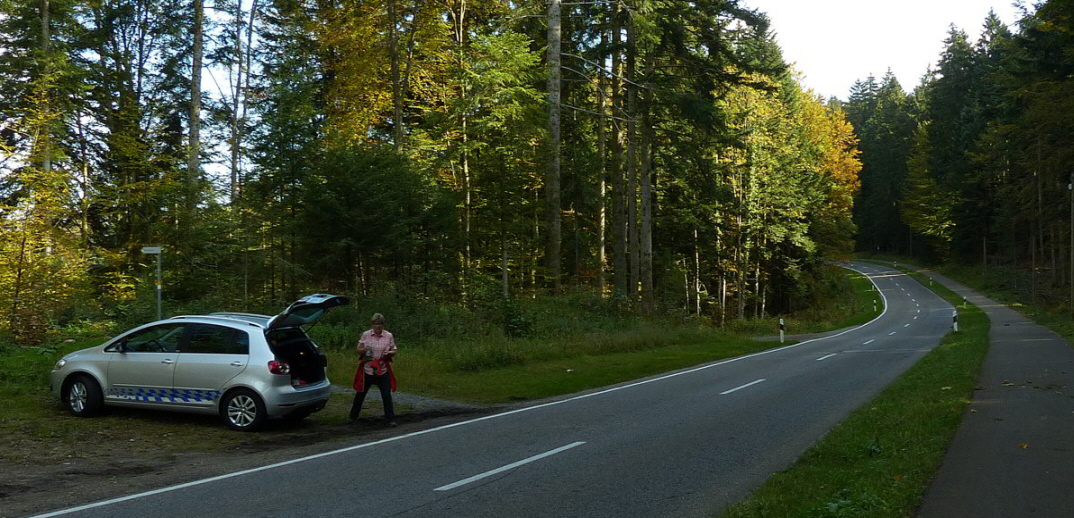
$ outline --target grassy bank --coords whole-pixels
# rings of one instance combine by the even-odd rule
[[[649,318],[625,317],[609,311],[592,311],[600,306],[575,302],[572,308],[538,306],[523,317],[546,330],[536,337],[513,337],[491,332],[483,336],[461,332],[453,338],[415,336],[405,324],[400,332],[393,328],[401,351],[396,363],[401,391],[457,401],[490,404],[548,397],[618,383],[711,361],[752,353],[775,346],[773,342],[757,342],[753,337],[778,335],[778,317],[750,319],[720,329],[691,318]],[[820,332],[864,323],[876,316],[873,306],[875,296],[869,279],[840,268],[832,273],[833,297],[825,303],[784,320],[789,334]],[[323,348],[329,354],[330,378],[344,386],[352,376],[357,361],[351,344],[365,326],[339,326],[326,333],[351,338]],[[536,322],[545,318],[560,322]]]
[[[808,451],[788,470],[775,474],[746,500],[728,509],[722,516],[729,518],[793,517],[810,518],[863,517],[888,518],[913,516],[928,484],[941,462],[952,437],[960,424],[965,407],[977,381],[981,364],[988,348],[988,319],[977,307],[960,308],[960,332],[950,334],[935,348],[872,401],[855,412]],[[932,288],[954,304],[961,303],[961,298],[935,283]],[[915,276],[922,283],[928,285],[927,279]]]

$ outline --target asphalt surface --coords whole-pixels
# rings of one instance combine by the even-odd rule
[[[978,386],[940,469],[928,491],[918,514],[918,518],[1015,518],[1038,517],[1057,518],[1074,517],[1074,349],[1058,335],[1010,309],[940,275],[926,272],[931,277],[984,310],[991,320],[990,347],[983,365]]]

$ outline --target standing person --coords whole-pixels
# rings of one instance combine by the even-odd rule
[[[372,328],[363,332],[356,346],[359,362],[353,385],[356,392],[347,422],[355,422],[359,416],[366,395],[374,384],[379,387],[384,409],[384,422],[386,426],[396,426],[391,392],[396,390],[396,381],[390,365],[397,351],[393,334],[384,329],[385,319],[381,313],[375,313],[371,320]]]

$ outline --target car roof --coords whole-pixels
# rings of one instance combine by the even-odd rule
[[[245,324],[264,329],[271,317],[263,315],[244,313],[235,313],[219,312],[206,315],[182,315],[173,317],[167,320],[173,321],[178,320],[198,320],[212,322],[236,324]]]
[[[209,316],[239,320],[241,321],[254,323],[263,326],[267,326],[268,321],[273,317],[266,315],[250,313],[232,312],[214,312],[209,314]]]

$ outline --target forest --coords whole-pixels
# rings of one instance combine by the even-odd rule
[[[765,15],[736,0],[675,0],[507,2],[488,0],[0,0],[0,343],[37,344],[59,328],[152,320],[154,291],[162,290],[167,312],[231,310],[273,313],[301,295],[317,291],[412,300],[465,308],[485,304],[509,311],[515,300],[582,296],[633,314],[682,314],[714,325],[796,311],[825,296],[825,265],[861,251],[909,255],[928,261],[958,260],[1048,268],[1057,286],[1074,278],[1074,235],[1065,217],[1071,130],[1071,2],[1044,1],[1010,29],[992,15],[979,42],[953,27],[938,66],[909,94],[890,75],[856,82],[847,100],[823,99],[802,87],[777,45]],[[163,262],[163,283],[155,284],[156,259]],[[145,246],[161,246],[159,257],[142,253]]]
[[[981,36],[974,42],[958,27],[951,27],[936,66],[908,93],[890,72],[880,79],[869,77],[854,83],[847,101],[838,103],[854,127],[861,153],[861,188],[854,205],[857,250],[911,256],[923,262],[971,264],[986,271],[995,285],[1017,293],[1024,300],[1070,312],[1074,298],[1074,92],[1074,2],[1053,0],[1022,8],[1022,18],[1011,28],[992,14],[983,21]]]

